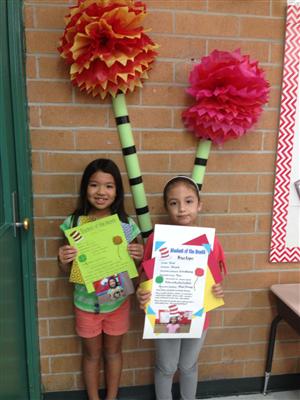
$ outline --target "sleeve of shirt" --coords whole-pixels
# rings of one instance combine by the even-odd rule
[[[144,254],[142,262],[149,260],[152,258],[152,249],[153,245],[154,233],[151,233],[147,240],[147,241],[144,247]]]
[[[131,235],[130,242],[131,242],[141,233],[139,228],[138,226],[133,219],[129,217],[128,220],[129,223],[131,227]]]
[[[140,277],[143,272],[147,278],[148,279],[152,279],[153,275],[154,265],[154,259],[150,258],[152,257],[152,249],[153,243],[154,233],[151,233],[147,240],[147,241],[144,247],[144,252],[143,259],[140,265],[139,270]]]
[[[72,227],[72,215],[69,215],[60,226],[60,228],[63,232],[68,229]]]

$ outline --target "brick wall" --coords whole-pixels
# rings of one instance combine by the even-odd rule
[[[164,221],[164,212],[161,202],[161,188],[171,175],[191,173],[197,142],[183,129],[180,114],[190,101],[184,91],[193,62],[214,49],[233,50],[237,48],[257,59],[265,70],[272,87],[270,101],[255,129],[239,140],[224,145],[223,149],[212,148],[203,189],[204,210],[201,219],[202,225],[215,226],[226,251],[230,273],[226,281],[226,306],[214,312],[205,347],[200,356],[200,379],[237,378],[263,375],[269,326],[274,312],[274,299],[270,296],[268,288],[275,283],[299,282],[299,264],[269,264],[268,259],[277,131],[279,111],[285,19],[285,0],[147,0],[149,14],[145,25],[152,27],[151,37],[161,45],[159,56],[144,88],[126,97],[153,221]],[[68,72],[56,49],[64,28],[63,17],[72,1],[62,0],[24,0],[27,55],[27,82],[31,132],[36,254],[37,260],[38,297],[42,378],[46,391],[82,389],[80,369],[80,342],[74,333],[71,296],[72,288],[58,270],[56,262],[57,249],[61,242],[59,224],[74,207],[82,170],[88,162],[97,157],[110,157],[118,163],[122,171],[127,189],[126,205],[129,212],[134,213],[110,103],[89,97],[72,88],[68,76]],[[141,340],[143,317],[135,305],[132,314],[132,327],[125,340],[124,351],[125,358],[122,385],[137,385],[153,383],[153,342]],[[282,323],[279,330],[279,340],[276,347],[273,370],[277,374],[299,373],[299,336],[290,328]]]

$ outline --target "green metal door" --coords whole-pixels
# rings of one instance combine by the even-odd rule
[[[1,56],[0,69],[0,400],[40,400],[40,383],[38,355],[38,345],[36,329],[36,303],[32,249],[33,240],[31,232],[22,221],[28,216],[30,220],[31,212],[30,174],[28,151],[26,120],[26,99],[24,85],[22,36],[22,3],[17,0],[0,0],[0,52]]]

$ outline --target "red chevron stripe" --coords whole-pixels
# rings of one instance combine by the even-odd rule
[[[284,63],[279,130],[276,169],[276,174],[274,194],[271,244],[270,257],[270,262],[299,262],[300,258],[300,248],[288,248],[284,246],[286,236],[287,216],[290,185],[290,173],[291,169],[295,122],[298,84],[299,58],[300,30],[300,7],[297,5],[289,5],[287,9],[286,36]]]

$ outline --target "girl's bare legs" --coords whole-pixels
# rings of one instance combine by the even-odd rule
[[[103,352],[104,360],[104,367],[106,384],[107,392],[106,396],[106,400],[112,400],[116,399],[118,392],[122,369],[122,343],[123,335],[115,336],[104,334]]]
[[[99,377],[100,361],[102,350],[102,334],[92,338],[82,338],[83,350],[82,369],[83,367],[83,376],[87,391],[89,400],[100,400],[98,391],[99,387]]]

